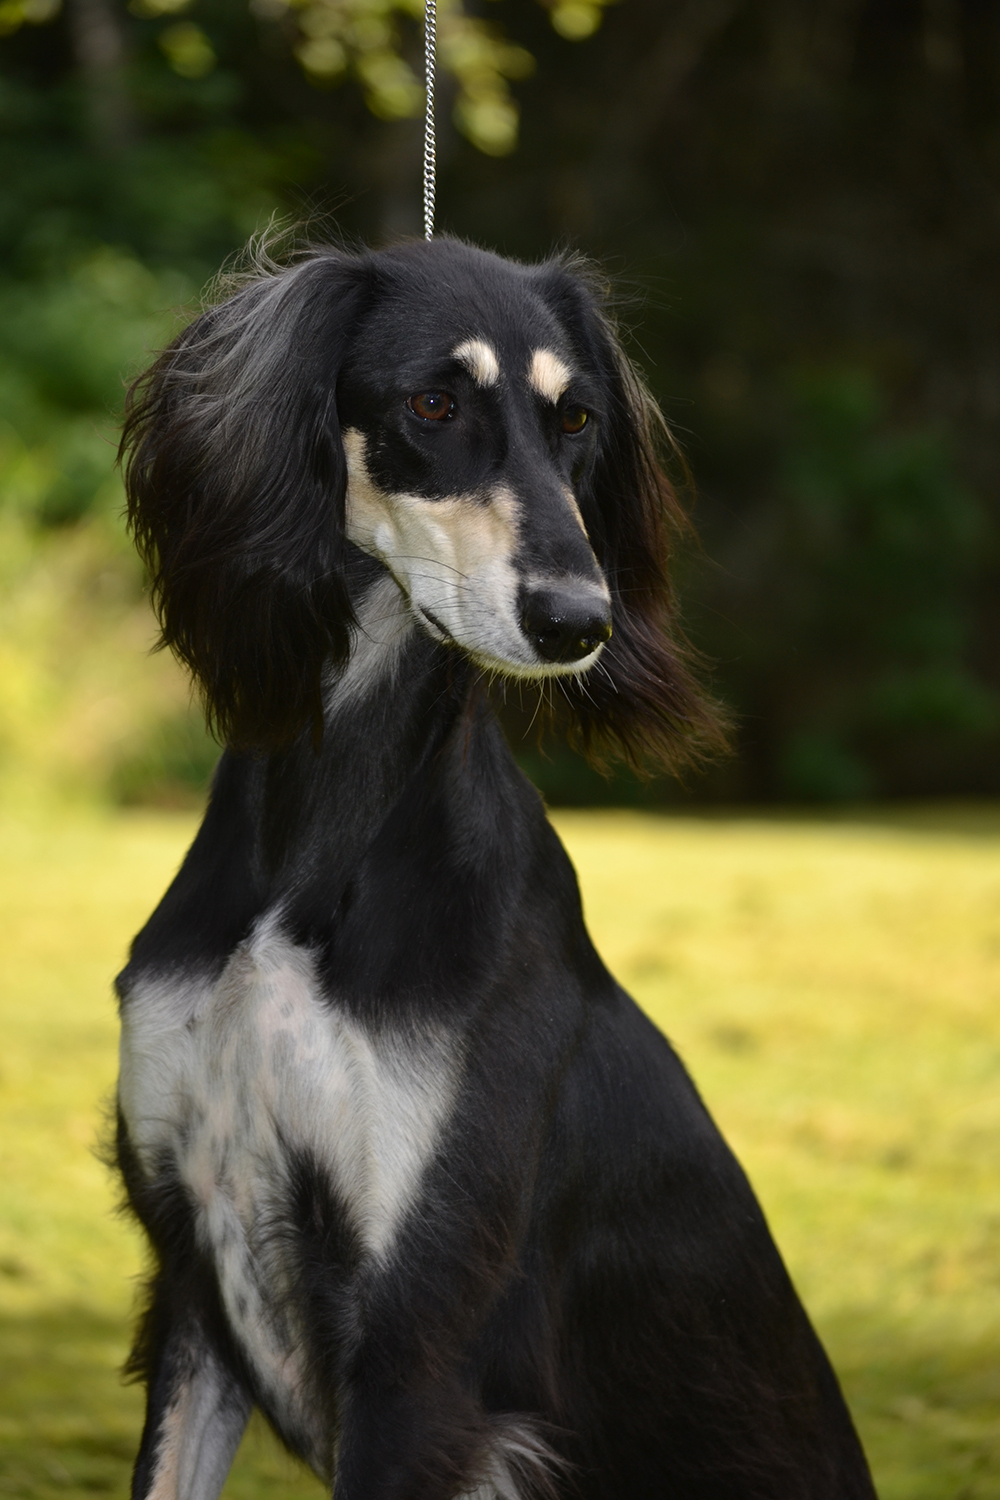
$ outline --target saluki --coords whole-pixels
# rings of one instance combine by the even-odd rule
[[[566,259],[529,267],[445,238],[356,254],[323,247],[261,267],[183,331],[131,392],[123,441],[130,518],[168,644],[192,671],[224,750],[202,828],[117,982],[123,1018],[117,1156],[131,1207],[146,1230],[156,1263],[130,1369],[147,1383],[149,1405],[132,1490],[138,1500],[216,1500],[253,1407],[342,1500],[854,1500],[875,1493],[837,1381],[794,1291],[752,1192],[672,1049],[603,966],[586,933],[575,875],[537,795],[513,762],[486,689],[491,675],[547,686],[587,750],[663,762],[713,734],[713,711],[686,668],[665,566],[678,511],[658,459],[657,415],[616,339],[600,287]]]

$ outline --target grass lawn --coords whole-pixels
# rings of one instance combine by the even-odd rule
[[[788,1263],[836,1363],[871,1458],[882,1500],[1000,1500],[1000,809],[941,809],[857,814],[849,820],[661,817],[626,813],[562,813],[555,819],[579,868],[591,929],[605,958],[676,1044],[756,1185]],[[116,1025],[109,984],[129,939],[160,893],[192,834],[192,819],[178,814],[75,815],[0,819],[0,1461],[0,1493],[28,1498],[125,1492],[140,1423],[140,1395],[117,1380],[141,1252],[134,1233],[112,1215],[113,1188],[91,1151],[114,1077]],[[320,1494],[263,1431],[251,1429],[226,1490],[231,1500]]]

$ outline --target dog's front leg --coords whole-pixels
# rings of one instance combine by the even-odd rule
[[[252,1403],[239,1381],[222,1363],[199,1328],[190,1326],[170,1329],[151,1350],[146,1422],[133,1476],[132,1500],[217,1500],[247,1424]]]
[[[475,1487],[475,1475],[484,1462],[484,1422],[481,1411],[456,1381],[427,1379],[417,1379],[418,1394],[407,1384],[362,1381],[352,1385],[344,1394],[340,1415],[340,1430],[333,1500],[455,1500]]]

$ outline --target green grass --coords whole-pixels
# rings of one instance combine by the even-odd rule
[[[1000,1500],[1000,810],[943,808],[919,814],[858,814],[849,820],[662,817],[625,813],[564,813],[556,820],[580,871],[591,929],[608,962],[680,1048],[713,1111],[750,1173],[793,1274],[835,1360],[871,1457],[883,1500]],[[0,1493],[23,1498],[124,1494],[141,1417],[139,1393],[118,1381],[141,1250],[133,1231],[113,1215],[114,1189],[91,1151],[114,1077],[116,1025],[109,984],[129,938],[163,888],[193,831],[187,815],[78,813],[0,820]],[[249,1434],[226,1492],[234,1500],[319,1493],[259,1428]]]

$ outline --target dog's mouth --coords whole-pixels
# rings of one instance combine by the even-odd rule
[[[433,634],[443,642],[451,645],[458,646],[453,636],[436,616],[422,605],[417,603],[416,607],[419,614],[430,626]]]
[[[512,676],[534,679],[559,675],[576,675],[589,669],[596,659],[611,633],[611,625],[603,622],[589,634],[584,632],[567,645],[560,636],[556,643],[548,637],[557,631],[531,633],[522,621],[522,633],[536,660],[530,661],[506,659],[487,649],[473,647],[460,641],[431,610],[411,598],[411,607],[434,640],[462,652],[486,670]]]

